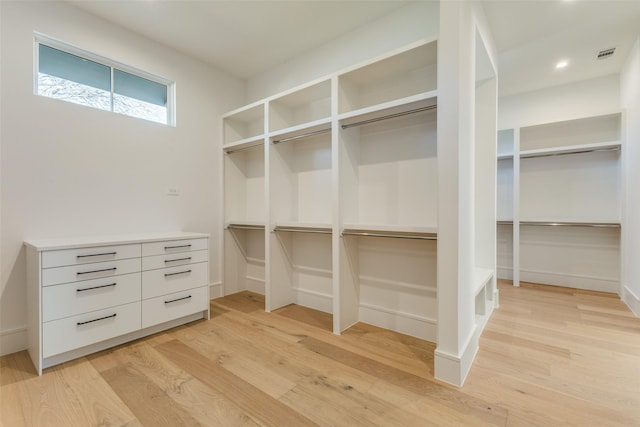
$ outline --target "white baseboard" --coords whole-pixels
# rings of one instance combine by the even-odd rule
[[[263,295],[265,295],[265,281],[264,279],[248,276],[247,276],[245,281],[246,285],[246,290]]]
[[[419,316],[413,314],[390,310],[386,308],[363,303],[361,301],[359,311],[359,321],[415,337],[435,343],[437,339],[437,320],[435,319]]]
[[[3,331],[0,331],[0,356],[2,356],[25,350],[27,349],[28,345],[27,329],[25,325],[24,327],[15,328]]]
[[[640,317],[640,299],[635,293],[625,286],[624,289],[622,299],[634,314],[638,317]]]
[[[294,288],[293,291],[295,303],[307,307],[331,314],[333,310],[333,299],[331,295],[326,294],[319,292],[301,288]]]
[[[480,333],[474,328],[469,337],[467,342],[460,355],[456,355],[443,351],[438,348],[435,350],[434,371],[435,378],[458,387],[462,386],[470,370],[479,348],[478,342]]]
[[[219,298],[223,296],[223,290],[222,283],[220,282],[214,282],[216,283],[211,283],[209,286],[209,298],[212,299]]]
[[[557,272],[548,272],[524,269],[520,269],[520,282],[527,282],[559,286],[597,291],[615,293],[619,293],[619,280],[616,278],[593,277]]]
[[[498,279],[513,280],[513,271],[511,268],[497,267],[496,271]]]

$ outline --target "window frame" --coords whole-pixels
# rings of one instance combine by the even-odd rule
[[[142,120],[149,121],[138,117],[114,111],[114,70],[116,69],[159,84],[165,85],[167,89],[167,103],[166,107],[167,111],[166,123],[153,122],[163,125],[175,127],[176,123],[175,91],[176,86],[176,82],[131,66],[94,53],[51,37],[36,32],[34,35],[34,71],[34,85],[33,90],[35,95],[40,96],[39,93],[39,47],[41,44],[61,51],[76,56],[101,64],[110,68],[110,109],[105,111]]]

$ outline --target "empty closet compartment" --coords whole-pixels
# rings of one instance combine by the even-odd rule
[[[620,227],[614,224],[608,226],[578,225],[574,224],[558,225],[522,222],[520,226],[520,277],[521,281],[617,293],[619,292],[620,269]]]
[[[332,314],[333,310],[333,293],[332,240],[330,228],[312,228],[276,227],[271,235],[271,246],[270,250],[271,264],[270,292],[267,296],[269,309],[273,310],[291,304],[295,304]]]
[[[621,216],[620,171],[620,150],[606,150],[546,156],[522,157],[520,164],[520,219],[531,219],[574,220],[578,221],[601,220],[619,221]]]
[[[280,139],[272,139],[270,155],[270,192],[271,220],[273,224],[278,225],[308,226],[315,227],[329,227],[332,222],[331,171],[332,167],[331,150],[331,131],[311,134],[296,134],[295,140],[286,138]]]
[[[341,129],[339,135],[340,177],[342,185],[341,197],[343,221],[345,228],[377,228],[381,226],[394,226],[411,230],[424,227],[433,232],[437,225],[437,127],[436,98],[386,110],[341,120]]]
[[[223,148],[230,148],[234,145],[253,142],[261,140],[264,133],[264,104],[261,103],[254,106],[248,106],[223,116]]]
[[[338,102],[340,114],[351,112],[401,100],[408,102],[409,97],[413,100],[423,99],[427,93],[437,89],[437,42],[434,41],[402,52],[338,76]]]
[[[265,294],[265,218],[266,214],[265,193],[265,171],[264,146],[261,140],[258,145],[239,148],[224,153],[224,220],[225,225],[224,236],[224,295],[247,290]]]
[[[621,168],[620,151],[620,113],[525,127],[520,129],[520,219],[544,219],[582,221],[596,220],[619,221],[621,216],[620,208],[621,204],[620,185]]]
[[[242,223],[232,223],[227,225],[224,237],[224,251],[225,255],[224,262],[224,289],[226,295],[246,290],[265,295],[265,226]]]
[[[435,234],[398,234],[391,232],[381,232],[371,233],[347,230],[343,232],[341,261],[341,312],[357,312],[359,321],[399,332],[433,342],[437,340],[437,243]]]
[[[269,102],[269,131],[272,137],[279,132],[289,130],[294,130],[320,124],[329,124],[331,115],[331,79],[326,81],[304,88],[274,99]]]
[[[224,211],[225,224],[234,223],[264,225],[265,217],[265,171],[264,148],[263,144],[227,151],[224,155]]]

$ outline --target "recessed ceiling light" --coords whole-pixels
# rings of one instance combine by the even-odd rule
[[[568,61],[564,60],[562,60],[557,63],[555,67],[557,69],[562,69],[568,66]]]

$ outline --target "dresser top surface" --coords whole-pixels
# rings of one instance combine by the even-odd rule
[[[156,233],[149,233],[118,235],[98,236],[81,236],[60,238],[40,239],[30,239],[23,241],[26,246],[37,251],[43,251],[87,247],[142,243],[200,238],[208,238],[209,234],[188,232],[160,232]]]

